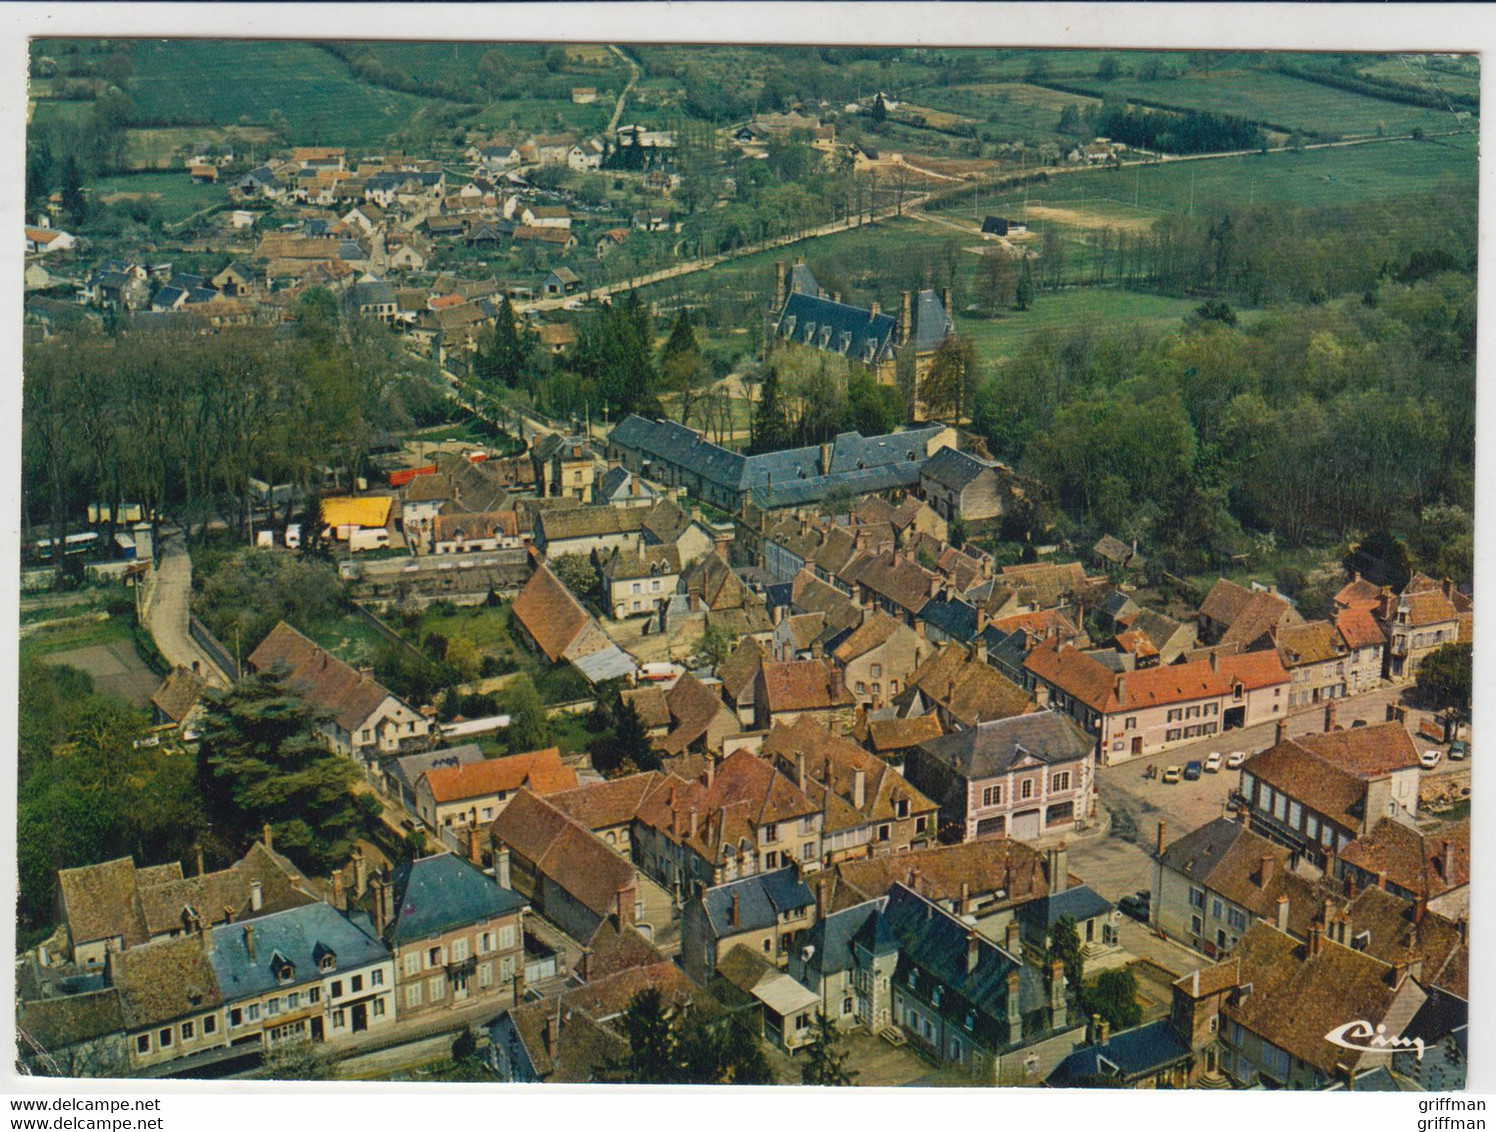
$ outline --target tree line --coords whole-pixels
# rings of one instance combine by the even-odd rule
[[[334,468],[345,484],[364,470],[369,450],[390,434],[448,413],[442,392],[385,327],[340,310],[331,293],[311,288],[301,298],[292,335],[258,327],[234,328],[206,334],[128,330],[63,332],[26,347],[23,359],[23,529],[63,536],[91,501],[136,502],[154,516],[175,515],[194,539],[210,519],[222,517],[235,529],[246,530],[252,500],[251,479],[293,484],[309,495]]]

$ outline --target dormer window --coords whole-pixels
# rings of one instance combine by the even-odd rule
[[[294,963],[278,952],[272,956],[271,965],[271,971],[279,984],[285,985],[295,981],[295,970]]]
[[[846,355],[850,348],[852,336],[850,332],[843,332],[840,337],[839,353]]]
[[[326,972],[333,971],[336,967],[336,956],[332,949],[319,942],[313,949],[313,957],[318,966],[319,970]]]
[[[783,330],[783,336],[787,338],[793,337],[794,332],[798,316],[790,315],[784,319]]]
[[[812,341],[816,328],[816,323],[813,321],[809,321],[805,324],[804,333],[804,341],[808,343]]]
[[[832,329],[828,326],[822,328],[820,332],[819,343],[820,348],[824,349],[829,345]]]

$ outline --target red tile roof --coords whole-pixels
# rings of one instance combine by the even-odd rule
[[[1196,661],[1117,674],[1070,646],[1059,647],[1057,642],[1046,642],[1034,649],[1025,662],[1025,667],[1039,677],[1101,714],[1198,700],[1229,694],[1231,684],[1207,661]]]
[[[1337,614],[1334,621],[1336,627],[1348,648],[1357,649],[1385,644],[1386,636],[1373,614],[1370,606],[1356,605]]]
[[[329,713],[344,732],[355,732],[387,698],[399,699],[370,675],[358,672],[282,620],[249,656],[248,661],[253,671],[264,672],[282,664],[289,673],[288,682],[308,703]]]
[[[526,787],[541,795],[574,788],[577,784],[576,773],[561,762],[558,749],[549,748],[544,750],[428,770],[423,776],[435,800],[442,803],[506,793]]]
[[[511,613],[530,635],[547,658],[554,663],[564,658],[567,649],[590,621],[585,609],[545,563],[540,563],[532,576],[512,602]]]
[[[1260,650],[1255,652],[1232,654],[1217,654],[1217,669],[1228,682],[1240,682],[1249,691],[1289,682],[1289,674],[1283,667],[1275,650]]]
[[[856,698],[843,686],[839,690],[834,686],[833,671],[824,660],[766,661],[762,664],[760,677],[765,693],[765,706],[769,712],[821,710],[852,705]]]

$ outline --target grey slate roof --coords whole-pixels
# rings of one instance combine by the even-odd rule
[[[1047,1083],[1055,1087],[1084,1086],[1094,1083],[1094,1078],[1116,1076],[1128,1079],[1165,1069],[1190,1056],[1192,1051],[1179,1037],[1167,1017],[1114,1035],[1104,1044],[1082,1047],[1061,1062],[1049,1075]]]
[[[631,414],[612,431],[609,443],[682,468],[705,481],[730,491],[747,491],[771,487],[776,498],[799,492],[818,499],[837,486],[850,486],[855,490],[874,491],[916,483],[926,444],[944,428],[937,425],[870,437],[854,432],[841,433],[833,440],[827,476],[821,473],[821,448],[810,446],[746,457],[706,441],[690,429],[671,421],[657,421]]]
[[[412,795],[421,776],[429,770],[442,767],[457,766],[484,760],[486,756],[477,744],[470,743],[454,747],[408,755],[394,760],[387,773]]]
[[[1239,822],[1226,818],[1218,818],[1181,837],[1166,847],[1162,857],[1164,867],[1189,877],[1197,883],[1205,884],[1245,830]]]
[[[391,283],[380,281],[356,283],[353,290],[355,304],[361,306],[387,305],[396,303],[396,289]]]
[[[922,476],[931,478],[937,483],[953,491],[960,491],[991,465],[966,453],[948,447],[940,450],[927,460],[921,470]]]
[[[1068,887],[1063,893],[1051,894],[1042,899],[1031,901],[1019,907],[1016,914],[1019,919],[1046,932],[1063,918],[1067,916],[1077,923],[1110,913],[1114,906],[1087,885]]]
[[[1008,973],[1019,971],[1019,1007],[1024,1016],[1047,1007],[1048,999],[1042,976],[1032,968],[1021,964],[992,942],[977,934],[978,960],[972,972],[965,969],[968,943],[975,930],[899,883],[889,893],[885,914],[890,935],[897,941],[900,953],[894,980],[906,984],[910,968],[916,968],[926,977],[933,977],[944,989],[938,1010],[954,1026],[964,1028],[969,1011],[976,1013],[969,1031],[990,1050],[1007,1047]]]
[[[800,910],[815,903],[814,893],[798,878],[795,867],[788,867],[771,872],[758,874],[704,890],[701,896],[710,924],[719,937],[747,931],[770,928],[777,924],[779,913]],[[739,918],[736,926],[730,925],[733,895],[739,897]]]
[[[297,981],[316,976],[321,956],[329,952],[335,957],[334,972],[355,969],[389,958],[390,953],[383,944],[330,906],[319,902],[262,917],[248,923],[223,924],[212,929],[210,960],[223,1000],[227,1002],[260,994],[281,985],[271,963],[277,954],[294,964]],[[253,960],[246,949],[245,930],[253,928]]]
[[[809,267],[802,263],[793,265],[789,274],[789,289],[794,292],[799,292],[811,295],[818,295],[820,290],[819,285]]]
[[[880,897],[834,913],[819,921],[805,933],[798,944],[815,947],[806,967],[824,976],[850,969],[853,961],[852,947],[854,940],[874,950],[876,954],[885,954],[897,948],[880,913],[887,899]]]
[[[810,293],[795,291],[788,296],[775,327],[775,337],[836,354],[868,364],[884,360],[892,354],[897,319],[886,313],[873,314],[869,309],[842,303]]]
[[[513,892],[500,886],[469,863],[449,852],[414,860],[400,867],[393,875],[395,916],[389,929],[388,941],[394,946],[467,925],[477,924],[520,909],[526,902]]]
[[[935,349],[954,328],[954,324],[944,306],[938,293],[930,288],[919,292],[913,311],[914,325],[912,329],[912,339],[917,351],[922,352]]]
[[[949,637],[962,643],[969,643],[976,634],[977,611],[974,607],[959,599],[950,599],[942,596],[929,599],[917,614],[918,618],[942,631]]]
[[[981,779],[1005,773],[1025,753],[1045,763],[1058,763],[1084,758],[1094,746],[1094,741],[1065,715],[1052,709],[987,722],[922,743],[919,749],[970,779]]]

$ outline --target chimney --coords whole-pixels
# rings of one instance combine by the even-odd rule
[[[1126,677],[1122,674],[1117,674],[1115,681],[1115,694],[1119,707],[1126,707]]]
[[[824,647],[822,639],[818,638],[812,641],[810,649],[811,659],[820,660],[824,658]]]
[[[902,345],[909,340],[912,328],[912,294],[908,291],[902,291],[900,297],[900,307],[896,332],[896,345]]]
[[[839,665],[833,663],[830,667],[830,690],[832,702],[838,702],[845,698],[846,693],[844,672]]]
[[[738,927],[740,920],[740,896],[735,890],[731,895],[731,905],[729,919],[729,926]]]
[[[1068,887],[1068,850],[1066,844],[1062,841],[1059,845],[1047,851],[1048,865],[1048,877],[1049,891],[1053,896],[1065,892]]]
[[[1307,940],[1307,955],[1312,958],[1319,955],[1322,944],[1322,928],[1316,924],[1309,928]]]
[[[495,864],[495,879],[499,886],[506,889],[511,889],[511,861],[510,848],[501,842],[494,856]]]
[[[615,904],[614,913],[617,918],[617,923],[620,930],[624,925],[633,923],[636,897],[636,890],[632,878],[627,884],[619,888],[615,894]]]
[[[979,961],[980,953],[979,936],[972,930],[967,932],[967,943],[965,967],[965,973],[969,975],[975,971]]]
[[[465,832],[467,855],[469,860],[472,864],[482,867],[482,850],[480,829],[476,822],[468,827]]]
[[[841,302],[841,292],[837,291],[833,291],[830,299],[835,303],[840,304]]]
[[[1276,926],[1280,931],[1287,932],[1289,921],[1289,898],[1285,892],[1278,897],[1277,904]]]
[[[252,879],[250,883],[250,899],[251,909],[255,911],[261,910],[263,903],[262,883],[257,879]]]
[[[1049,707],[1050,703],[1050,691],[1048,685],[1043,683],[1036,683],[1034,690],[1034,696],[1036,704],[1040,709],[1045,709]]]
[[[1265,891],[1270,884],[1274,874],[1275,860],[1273,856],[1264,854],[1260,859],[1259,887]]]
[[[823,873],[816,883],[816,910],[817,920],[824,919],[828,911],[829,899],[829,878]]]
[[[273,850],[273,829],[267,821],[262,828],[262,841],[266,849]]]
[[[1452,601],[1454,587],[1450,578],[1444,577],[1441,582],[1441,590],[1445,598]]]
[[[1109,1037],[1109,1023],[1104,1019],[1100,1019],[1097,1023],[1096,1031],[1097,1041],[1097,1045],[1105,1045]]]
[[[1066,982],[1063,963],[1057,959],[1051,959],[1047,969],[1047,981],[1050,999],[1050,1007],[1053,1027],[1058,1028],[1067,1022],[1065,994]]]
[[[694,806],[689,810],[688,828],[690,838],[695,839],[698,831],[698,810]]]
[[[878,317],[881,313],[881,305],[877,300],[873,300],[869,306],[869,313],[870,319]]]
[[[1276,721],[1275,728],[1275,745],[1281,745],[1287,740],[1287,722],[1286,718],[1281,718]]]
[[[341,871],[335,871],[332,875],[332,896],[331,903],[332,907],[340,911],[345,910],[344,888],[342,875]]]
[[[202,847],[199,843],[195,845],[196,871],[196,876],[201,877],[204,873],[204,856]]]
[[[969,883],[963,880],[960,885],[959,896],[959,900],[957,908],[957,914],[963,916],[968,913],[969,905]]]
[[[1016,969],[1009,972],[1006,978],[1006,1012],[1009,1029],[1009,1041],[1014,1041],[1021,1036],[1022,1016],[1022,1008],[1020,998],[1020,974]]]
[[[952,309],[952,292],[950,287],[941,288],[941,301],[947,315],[951,317]]]
[[[246,952],[250,962],[254,963],[256,959],[254,940],[254,929],[252,925],[246,924],[243,928],[243,939]]]
[[[1337,706],[1336,701],[1333,699],[1326,704],[1324,714],[1324,732],[1330,732],[1334,730],[1336,724]]]
[[[560,1000],[558,999],[556,1013],[547,1016],[544,1040],[547,1054],[553,1061],[557,1058],[559,1051],[559,1036],[560,1020],[559,1013],[561,1006]]]
[[[1161,857],[1165,851],[1167,824],[1165,820],[1159,820],[1157,824],[1156,845],[1156,856]]]
[[[1013,958],[1021,960],[1021,948],[1020,927],[1016,919],[1010,919],[1006,927],[1004,938],[1004,949]]]
[[[782,262],[775,262],[775,275],[774,308],[776,312],[782,309],[787,299],[787,266]]]
[[[354,894],[356,898],[361,898],[366,890],[368,881],[367,864],[361,847],[355,847],[352,857],[354,876]]]
[[[1454,875],[1454,844],[1448,839],[1443,839],[1441,843],[1440,862],[1440,877],[1447,885],[1451,883]]]
[[[1102,1024],[1102,1016],[1098,1013],[1091,1013],[1090,1020],[1089,1041],[1091,1045],[1097,1045],[1101,1044],[1100,1036]]]
[[[1214,673],[1218,672],[1218,657],[1216,652],[1213,648],[1208,655],[1209,664],[1212,672]]]

